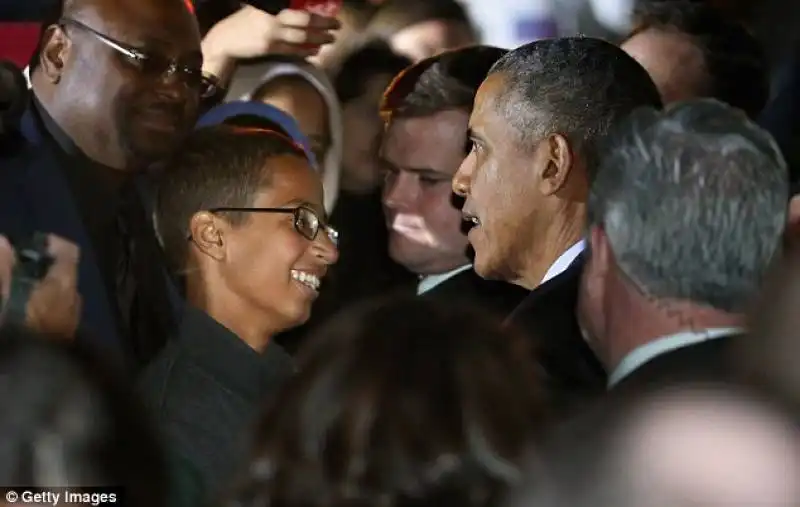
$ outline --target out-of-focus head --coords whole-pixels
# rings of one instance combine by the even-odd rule
[[[608,406],[600,416],[582,422],[595,424],[580,440],[564,441],[549,450],[553,481],[532,481],[530,495],[524,495],[516,505],[591,507],[688,507],[700,505],[734,506],[739,505],[797,505],[800,500],[800,433],[795,421],[780,407],[742,390],[725,385],[684,385]]]
[[[321,281],[338,256],[332,232],[326,225],[322,186],[318,175],[312,168],[301,147],[276,132],[230,126],[202,128],[191,135],[180,153],[171,161],[158,189],[156,204],[156,227],[168,260],[175,271],[185,274],[188,286],[198,288],[206,302],[213,301],[215,306],[236,307],[239,314],[257,322],[269,322],[276,332],[301,324],[307,320]]]
[[[0,481],[5,487],[68,488],[76,492],[86,486],[123,488],[124,504],[138,507],[167,505],[168,488],[166,463],[155,432],[149,426],[143,410],[118,379],[108,375],[100,359],[72,347],[54,343],[25,331],[3,330],[0,340],[0,401],[4,409],[0,413],[0,429],[3,435],[3,443],[0,447]]]
[[[467,252],[468,242],[461,225],[460,203],[452,195],[451,180],[466,153],[468,120],[476,92],[491,66],[507,52],[501,49],[487,46],[474,46],[445,53],[419,62],[397,77],[386,92],[381,109],[386,119],[386,126],[381,143],[380,158],[385,174],[383,200],[390,236],[389,251],[392,258],[412,272],[423,275],[443,273],[468,263]]]
[[[239,506],[274,505],[297,507],[401,505],[406,506],[493,506],[502,490],[519,479],[517,463],[527,443],[537,440],[546,421],[540,390],[541,380],[527,350],[528,341],[503,329],[500,322],[483,317],[479,309],[438,305],[416,298],[387,302],[372,302],[339,317],[310,341],[298,359],[298,372],[258,426],[253,454],[234,504]]]
[[[367,29],[370,34],[387,40],[394,51],[407,57],[416,62],[429,57],[435,56],[444,51],[479,43],[479,37],[464,6],[456,0],[387,0],[378,8]]]
[[[324,160],[325,155],[330,148],[331,138],[330,125],[328,119],[328,110],[323,96],[304,78],[297,76],[289,76],[281,78],[277,78],[271,82],[264,85],[256,99],[281,110],[292,116],[299,125],[301,130],[310,139],[313,152],[318,159]]]
[[[341,109],[332,84],[324,72],[303,59],[289,56],[273,56],[258,62],[239,66],[231,81],[228,96],[233,99],[259,101],[273,106],[292,116],[309,140],[321,173],[326,194],[325,209],[330,213],[335,204],[340,182],[342,147],[343,143]]]
[[[379,113],[380,102],[384,91],[391,81],[393,77],[411,64],[410,60],[397,54],[383,41],[374,40],[356,49],[346,57],[336,71],[334,79],[334,86],[342,108],[342,119],[344,135],[342,188],[355,192],[366,193],[373,191],[380,185],[382,174],[377,163],[377,154],[379,139],[383,126]]]
[[[544,260],[549,241],[557,241],[562,232],[583,227],[583,211],[589,179],[596,170],[599,143],[612,125],[637,107],[645,105],[657,107],[661,104],[658,92],[644,69],[618,47],[598,39],[577,37],[535,41],[517,48],[497,62],[478,91],[469,122],[471,150],[453,180],[453,191],[466,198],[463,214],[476,225],[470,229],[469,240],[476,252],[475,271],[483,277],[501,279],[530,288],[537,286],[553,259]]]
[[[195,122],[201,93],[212,91],[201,72],[202,57],[197,23],[183,0],[64,0],[60,18],[44,30],[32,73],[33,90],[47,111],[83,152],[99,162],[117,168],[140,168],[165,157],[174,151]]]
[[[727,17],[707,2],[694,0],[649,0],[638,3],[634,13],[635,29],[620,46],[646,68],[657,85],[665,103],[700,97],[711,97],[741,109],[754,119],[761,111],[769,97],[769,75],[768,62],[764,50],[754,36],[740,23]]]
[[[663,112],[648,107],[635,111],[609,138],[589,196],[588,211],[590,254],[585,270],[577,313],[599,351],[603,350],[609,315],[623,300],[688,302],[732,314],[742,313],[760,288],[774,256],[779,252],[787,213],[788,177],[785,161],[771,136],[738,110],[713,99],[697,99],[673,105]],[[658,305],[659,310],[670,312],[666,305]]]
[[[725,390],[696,388],[656,395],[632,413],[627,427],[622,428],[616,440],[618,447],[612,454],[611,463],[617,463],[616,470],[628,470],[630,488],[627,494],[622,487],[618,492],[620,499],[629,493],[662,505],[794,505],[800,502],[800,433],[793,421],[768,405]]]

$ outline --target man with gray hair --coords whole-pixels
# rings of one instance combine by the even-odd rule
[[[771,136],[739,111],[711,98],[680,103],[662,112],[645,107],[635,112],[611,134],[587,203],[589,255],[584,272],[578,301],[578,317],[585,336],[609,373],[609,387],[641,387],[693,376],[727,377],[726,350],[735,337],[743,333],[744,310],[758,291],[772,259],[779,251],[787,213],[788,173],[785,161]]]

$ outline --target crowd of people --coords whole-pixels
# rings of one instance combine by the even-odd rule
[[[762,45],[742,22],[702,0],[639,0],[629,35],[615,42],[580,35],[538,40],[510,49],[486,46],[457,0],[387,0],[380,5],[346,0],[337,18],[287,8],[274,16],[249,5],[210,23],[184,0],[64,0],[43,28],[28,69],[0,66],[0,207],[0,487],[120,487],[129,506],[332,507],[612,507],[800,505],[800,346],[796,329],[800,274],[796,78],[773,79]],[[40,272],[31,272],[32,245],[41,245]]]

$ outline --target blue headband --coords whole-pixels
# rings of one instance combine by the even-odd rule
[[[303,148],[310,161],[316,166],[317,162],[311,149],[309,140],[300,130],[296,122],[292,117],[276,107],[264,103],[252,101],[233,101],[220,104],[206,112],[198,121],[195,128],[218,125],[233,117],[247,115],[260,117],[278,124],[289,136],[292,140]]]

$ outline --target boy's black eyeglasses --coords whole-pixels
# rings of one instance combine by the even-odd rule
[[[293,223],[294,227],[299,234],[310,241],[315,241],[320,230],[324,230],[331,242],[338,247],[339,237],[338,231],[323,223],[315,211],[305,206],[299,206],[292,208],[251,208],[229,207],[221,207],[209,209],[208,212],[213,213],[231,212],[258,213],[283,213],[292,214],[294,219]]]
[[[150,53],[114,39],[78,21],[66,17],[60,19],[58,24],[63,30],[63,26],[72,26],[90,34],[102,43],[124,56],[128,61],[139,69],[143,74],[153,78],[165,78],[177,73],[186,84],[199,91],[201,98],[206,98],[215,94],[218,86],[216,79],[208,76],[204,76],[200,67],[189,66],[179,62],[154,53]]]

